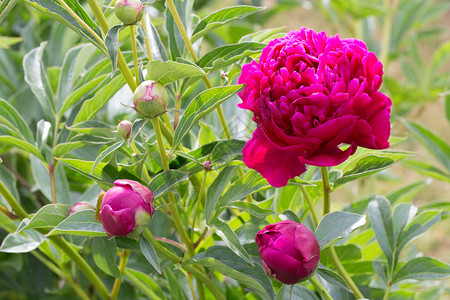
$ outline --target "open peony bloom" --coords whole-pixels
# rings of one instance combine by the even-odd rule
[[[317,166],[334,166],[340,164],[356,151],[358,146],[374,149],[384,149],[389,147],[388,139],[390,134],[390,114],[391,100],[378,90],[382,82],[382,64],[373,53],[368,51],[366,45],[361,41],[353,39],[341,39],[337,36],[327,37],[324,32],[319,33],[303,28],[299,31],[292,31],[284,37],[272,40],[262,52],[259,62],[254,61],[244,65],[238,82],[247,84],[239,94],[243,102],[237,106],[254,112],[253,121],[257,122],[257,128],[243,150],[243,161],[250,168],[257,170],[274,187],[286,186],[288,180],[306,171],[306,164]]]
[[[138,237],[148,225],[153,214],[153,193],[146,187],[135,181],[122,179],[114,181],[114,187],[108,190],[104,196],[101,204],[100,213],[101,222],[108,236],[124,236],[132,238]]]
[[[309,279],[314,273],[317,267],[320,256],[320,248],[317,240],[313,232],[303,225],[290,220],[284,221],[269,225],[258,232],[255,239],[258,246],[261,260],[267,274],[274,277],[283,283],[288,284],[292,284]]]

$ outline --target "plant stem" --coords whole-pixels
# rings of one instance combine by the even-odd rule
[[[307,203],[311,213],[314,221],[315,227],[317,227],[319,223],[319,220],[316,213],[314,209],[314,206],[308,193],[303,185],[299,185],[300,189]]]
[[[55,172],[56,164],[55,166],[54,161],[52,158],[52,162],[48,168],[48,169],[50,176],[51,192],[52,200],[52,204],[56,204],[57,203],[56,194],[56,185],[55,176]]]
[[[123,250],[120,255],[119,270],[120,274],[123,275],[125,270],[128,259],[130,255],[130,251],[128,250]],[[116,278],[110,295],[110,300],[114,300],[117,299],[117,298],[121,284],[121,280],[120,278]]]
[[[170,244],[178,248],[184,252],[187,252],[187,250],[185,246],[177,242],[170,239],[169,239],[162,237],[154,236],[155,239],[161,242],[165,243]]]
[[[177,204],[174,196],[171,191],[168,195],[170,205],[170,211],[174,220],[175,226],[183,241],[188,251],[188,254],[191,258],[193,255],[193,251],[192,244],[185,229],[178,211]],[[158,118],[152,118],[151,120],[153,125],[160,155],[163,166],[163,170],[165,171],[169,170],[169,166],[167,154],[165,150],[159,123]]]
[[[315,276],[314,276],[309,279],[310,282],[314,287],[320,294],[325,300],[333,300],[333,298],[331,296],[320,282]]]
[[[144,29],[145,34],[144,41],[145,43],[148,60],[149,61],[153,61],[154,58],[153,57],[151,50],[151,46],[149,38],[149,30],[148,26],[150,21],[147,14],[146,14],[144,9],[144,14],[141,20],[143,29]]]
[[[135,75],[136,84],[138,87],[140,83],[139,74],[139,68],[137,52],[136,40],[135,29],[135,25],[131,25],[129,26],[130,30],[130,34],[131,44],[132,48],[134,65]]]
[[[7,209],[2,205],[0,205],[0,212],[6,215],[9,219],[14,220],[19,219],[20,217],[14,214]]]
[[[16,215],[23,219],[28,217],[27,213],[17,201],[14,197],[6,187],[0,179],[0,193],[8,203],[9,204]]]
[[[189,38],[185,28],[174,4],[173,0],[166,0],[168,7],[181,34],[190,54],[195,63],[198,61],[198,58],[193,47],[192,43]],[[231,133],[228,127],[222,106],[218,105],[216,109],[224,134],[226,139],[231,139]],[[207,76],[206,74],[205,77],[202,78],[208,90],[213,87]]]
[[[326,167],[321,167],[322,182],[323,190],[323,201],[324,199],[323,206],[323,215],[328,214],[330,211],[330,205],[331,207],[330,198],[330,194],[331,190],[329,181],[328,168]]]
[[[137,86],[130,71],[123,55],[120,49],[118,49],[118,62],[117,60],[118,67],[121,73],[125,79],[133,93],[137,87]],[[87,0],[87,1],[93,12],[104,34],[106,35],[110,28],[108,23],[99,5],[96,0]],[[100,44],[102,44],[106,51],[106,47],[102,39]],[[90,28],[87,24],[86,26]],[[63,0],[58,0],[61,1]]]
[[[200,189],[198,193],[197,204],[196,202],[195,208],[193,214],[192,228],[191,235],[191,240],[193,244],[194,240],[193,242],[194,233],[194,229],[195,227],[197,214],[199,206],[202,201],[203,193],[206,179],[208,171],[205,168],[201,184]]]
[[[85,260],[81,256],[62,238],[58,236],[49,236],[48,238],[58,246],[62,250],[78,265],[81,270],[86,276],[94,286],[96,290],[100,295],[104,299],[109,299],[109,293],[102,281],[100,279]]]

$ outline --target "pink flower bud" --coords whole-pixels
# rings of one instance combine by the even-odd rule
[[[212,167],[212,164],[210,160],[206,160],[203,164],[203,166],[205,170],[210,171]]]
[[[117,130],[120,136],[125,139],[129,138],[130,135],[132,130],[132,124],[130,121],[124,120],[125,121],[120,121],[120,122],[117,127]]]
[[[269,276],[273,276],[284,284],[292,284],[309,279],[314,273],[317,267],[320,256],[320,248],[317,240],[313,232],[303,225],[290,220],[284,221],[269,225],[258,232],[255,238],[258,246],[261,260],[266,272]]]
[[[136,181],[121,179],[115,181],[113,187],[107,191],[101,203],[100,216],[103,227],[109,236],[124,236],[132,238],[138,237],[148,225],[153,214],[153,193],[146,187]]]
[[[139,21],[142,17],[144,10],[142,3],[138,0],[117,0],[114,11],[117,18],[121,21],[126,25],[130,25],[134,24]]]
[[[72,206],[72,207],[69,212],[69,216],[73,214],[74,213],[84,210],[90,209],[94,209],[93,205],[87,202],[83,201],[80,202],[76,203]]]
[[[162,114],[166,111],[168,104],[168,95],[166,90],[163,85],[155,81],[151,80],[146,80],[140,84],[134,92],[133,101],[135,111],[146,118],[153,118],[158,116]]]

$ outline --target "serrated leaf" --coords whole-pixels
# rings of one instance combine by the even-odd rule
[[[26,253],[32,251],[38,247],[45,241],[45,237],[37,231],[33,230],[29,230],[19,233],[11,233],[6,236],[3,241],[0,247],[0,252],[13,253]]]
[[[243,88],[243,85],[231,85],[229,86],[212,88],[202,92],[193,99],[185,110],[184,114],[177,127],[174,134],[174,138],[173,142],[172,149],[176,149],[181,142],[183,138],[189,131],[199,119],[236,93]]]
[[[321,249],[323,249],[335,240],[344,237],[348,235],[355,229],[365,224],[366,223],[365,216],[341,211],[338,211],[326,214],[321,220],[315,232],[316,237],[319,243]]]
[[[254,265],[248,254],[241,244],[238,237],[228,224],[218,218],[210,224],[214,229],[216,234],[220,236],[225,243],[232,251],[249,264],[253,266]]]
[[[139,240],[140,245],[140,249],[142,253],[147,260],[152,266],[159,274],[162,274],[159,259],[153,246],[149,241],[142,236]]]
[[[393,263],[392,258],[392,253],[395,247],[394,242],[394,233],[391,206],[389,202],[386,198],[380,196],[376,196],[374,200],[369,203],[368,210],[369,218],[374,232],[378,242],[383,252],[387,258],[390,266]]]
[[[111,27],[108,31],[105,38],[105,43],[108,53],[112,66],[112,73],[113,75],[117,67],[118,45],[119,33],[122,28],[122,24],[118,24]]]
[[[122,277],[118,268],[116,264],[117,256],[117,248],[115,239],[104,237],[94,237],[92,243],[92,254],[95,264],[103,271],[108,274],[117,278],[121,278]]]
[[[125,140],[123,140],[118,142],[117,142],[108,147],[99,154],[95,160],[91,170],[91,174],[92,174],[98,164],[105,158],[110,154],[114,152],[118,149],[124,144]]]
[[[260,218],[266,217],[266,216],[271,214],[275,214],[277,213],[273,211],[268,209],[263,209],[261,208],[257,205],[251,203],[240,201],[236,201],[231,203],[226,207],[234,208],[245,211],[254,216]]]
[[[206,71],[212,72],[218,70],[227,66],[243,58],[259,53],[266,47],[266,43],[252,42],[239,42],[241,43],[227,45],[218,47],[210,51],[200,58],[200,60],[196,63]]]
[[[163,85],[166,85],[175,81],[186,78],[201,76],[206,76],[205,72],[199,67],[195,65],[183,63],[175,61],[167,61],[155,60],[149,62],[147,66],[147,71],[146,80],[152,80],[157,81]]]
[[[245,285],[252,290],[253,290],[264,299],[274,299],[275,295],[270,279],[267,276],[262,266],[258,257],[254,257],[253,263],[255,264],[254,268],[226,247],[222,246],[212,246],[205,251],[195,256],[191,259],[186,261],[185,264],[198,264],[205,267],[214,269],[222,274],[230,277]]]
[[[106,236],[106,233],[103,228],[102,224],[95,220],[95,210],[82,210],[71,215],[67,218],[61,222],[52,230],[46,236],[50,236],[58,234],[69,234],[85,236]]]
[[[407,279],[426,280],[430,280],[441,279],[445,278],[450,277],[450,266],[447,264],[434,258],[428,257],[419,257],[413,259],[409,261],[398,270],[394,276],[393,282],[398,282]]]
[[[155,199],[160,197],[174,188],[177,183],[187,180],[189,175],[188,173],[175,170],[169,170],[158,174],[152,179],[148,187],[152,192],[155,198]]]
[[[69,212],[71,208],[71,205],[65,204],[47,204],[37,211],[35,215],[31,219],[26,226],[22,227],[19,232],[21,232],[26,229],[39,228],[51,228],[57,225],[68,216]]]
[[[236,6],[224,8],[214,12],[202,19],[198,25],[197,25],[192,34],[191,41],[193,42],[203,36],[208,32],[213,29],[228,23],[234,20],[239,19],[262,10],[265,8],[259,7],[240,5],[241,6]]]

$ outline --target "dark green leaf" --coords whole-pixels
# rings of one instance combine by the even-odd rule
[[[177,183],[187,180],[189,175],[188,173],[183,172],[176,170],[170,170],[157,174],[151,181],[148,187],[152,192],[155,198],[155,199],[160,197],[174,188]]]
[[[118,43],[119,33],[122,28],[121,24],[113,26],[109,29],[105,38],[105,43],[108,53],[112,66],[112,73],[113,75],[117,67],[118,45]]]
[[[335,240],[344,237],[348,235],[355,229],[365,224],[366,220],[364,215],[359,215],[351,213],[345,212],[337,211],[325,215],[321,220],[315,232],[316,237],[319,243],[321,249],[323,249]]]
[[[146,80],[152,80],[157,81],[163,85],[166,85],[173,82],[181,79],[186,78],[201,76],[206,76],[205,72],[199,67],[193,64],[189,64],[173,61],[167,61],[155,60],[149,62],[147,66],[147,71]]]
[[[375,235],[382,250],[388,260],[389,264],[393,263],[392,262],[392,253],[394,249],[394,230],[392,216],[391,206],[389,202],[386,198],[380,196],[376,196],[375,199],[370,202],[368,208],[369,219],[370,219]]]
[[[142,253],[147,260],[159,274],[163,274],[162,273],[159,260],[156,252],[154,248],[150,242],[142,236],[139,240],[140,244],[140,249]]]
[[[228,224],[218,218],[217,218],[210,224],[214,229],[216,234],[220,236],[227,246],[236,254],[250,265],[254,266],[253,262],[248,254],[241,244],[238,237]]]
[[[235,166],[230,166],[224,168],[218,175],[211,185],[209,186],[206,197],[205,218],[208,224],[211,220],[211,217],[213,217],[212,213],[215,209],[217,203],[225,188],[232,177],[236,168]]]
[[[212,88],[202,92],[193,99],[190,103],[186,109],[182,118],[175,131],[174,135],[174,139],[172,149],[176,149],[185,135],[186,135],[195,123],[197,121],[202,117],[209,112],[243,88],[243,85],[231,85],[229,86]]]
[[[239,19],[264,9],[261,7],[247,6],[241,5],[243,6],[236,6],[224,8],[214,12],[209,15],[201,20],[201,22],[197,25],[192,34],[191,41],[193,42],[202,36],[203,36],[209,31],[217,27],[221,26],[230,22],[234,20]]]
[[[200,58],[200,60],[196,63],[205,70],[210,72],[218,70],[235,62],[243,58],[259,53],[266,47],[266,43],[252,42],[242,42],[240,43],[221,46],[210,51]]]
[[[413,259],[409,261],[398,270],[395,275],[393,280],[396,282],[407,279],[428,280],[442,279],[445,278],[450,277],[450,266],[443,262],[433,258],[429,257],[419,257]]]
[[[215,147],[210,156],[210,160],[213,164],[217,163],[218,164],[227,162],[234,159],[242,157],[242,150],[246,142],[244,141],[233,139],[223,141],[219,142]]]
[[[374,261],[373,264],[373,268],[375,272],[383,281],[383,282],[387,284],[388,283],[387,267],[385,263],[382,263],[378,261]]]
[[[103,228],[102,224],[95,220],[95,210],[82,210],[71,215],[67,218],[61,222],[52,230],[46,236],[50,236],[58,234],[69,234],[85,236],[106,236],[106,233]]]
[[[107,148],[100,153],[95,160],[91,170],[91,174],[92,174],[98,164],[99,163],[110,154],[114,152],[118,149],[124,144],[125,140],[123,140],[118,142],[117,142]]]
[[[37,228],[52,228],[57,225],[68,216],[69,212],[71,208],[71,205],[63,204],[49,204],[44,206],[34,215],[26,226],[20,229],[20,232],[26,229]]]
[[[33,145],[35,142],[33,135],[30,129],[25,121],[15,108],[10,104],[6,101],[0,98],[0,124],[3,124],[16,133],[16,136],[21,138],[27,142]]]
[[[337,273],[330,269],[323,267],[319,267],[316,274],[323,278],[326,281],[331,284],[348,291],[352,292],[350,288],[348,286],[344,279],[341,278]]]
[[[104,237],[94,237],[92,244],[92,254],[95,264],[104,272],[108,274],[117,278],[121,278],[120,272],[116,264],[117,256],[117,248],[115,239]]]

